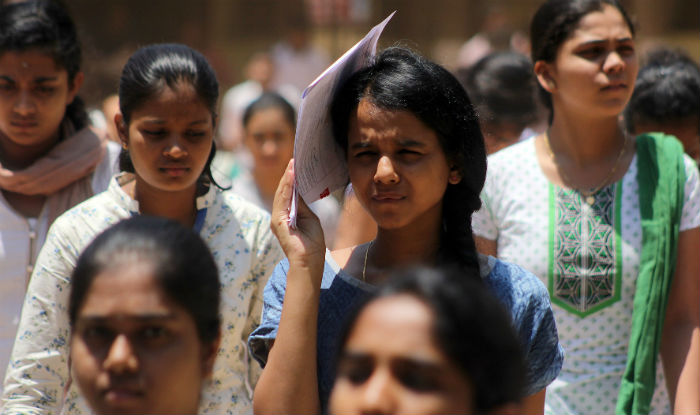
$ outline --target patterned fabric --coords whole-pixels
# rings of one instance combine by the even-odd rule
[[[596,202],[592,208],[575,192],[552,185],[543,174],[538,163],[533,138],[490,155],[486,183],[482,194],[483,208],[473,216],[473,233],[490,240],[496,240],[499,259],[515,263],[532,272],[548,285],[561,342],[567,355],[560,376],[547,389],[546,412],[555,414],[594,413],[613,413],[622,375],[625,368],[642,239],[637,178],[637,162],[636,155],[622,180],[596,193]],[[686,156],[685,200],[680,231],[700,227],[700,186],[696,164]],[[651,413],[670,413],[670,408],[662,367],[658,363],[655,395],[653,400]],[[585,239],[579,248],[573,249],[572,240]],[[580,281],[566,280],[577,272]]]
[[[89,412],[74,383],[70,381],[68,362],[70,331],[67,311],[71,272],[81,251],[97,234],[118,221],[138,213],[138,203],[123,192],[121,186],[133,179],[133,175],[123,174],[115,177],[107,191],[88,200],[62,215],[51,228],[44,247],[40,253],[24,304],[16,341],[5,381],[5,414],[32,413],[40,414]],[[200,234],[211,250],[219,269],[222,286],[222,339],[212,378],[203,391],[200,413],[252,413],[250,385],[254,385],[259,372],[255,364],[250,365],[245,340],[259,320],[262,302],[262,289],[274,266],[282,257],[281,249],[269,230],[269,215],[234,194],[211,187],[207,194],[197,199],[197,210],[206,209],[206,217]]]
[[[483,280],[492,293],[498,298],[511,313],[514,326],[522,344],[527,364],[527,375],[526,394],[530,395],[543,389],[556,377],[562,367],[563,351],[558,341],[556,327],[545,287],[532,274],[513,264],[508,264],[491,257],[480,256],[480,267]],[[375,287],[348,275],[342,270],[327,250],[319,303],[317,345],[317,363],[319,390],[322,408],[325,408],[334,381],[333,364],[338,346],[337,342],[346,317],[357,303]],[[275,269],[264,291],[264,305],[261,325],[250,335],[249,342],[251,351],[262,366],[266,363],[269,350],[277,334],[286,285],[286,275],[290,265],[285,258]]]
[[[40,249],[44,243],[50,223],[49,213],[50,209],[45,205],[37,218],[27,218],[15,211],[0,193],[0,380],[4,378],[5,373],[16,334],[26,288]],[[121,147],[115,143],[108,141],[106,154],[89,178],[93,194],[97,194],[107,189],[110,179],[118,169],[118,157]],[[4,388],[0,383],[0,396]]]
[[[553,241],[553,257],[549,265],[548,286],[553,302],[571,312],[584,317],[620,299],[620,283],[616,248],[620,244],[616,237],[619,233],[619,210],[614,209],[616,185],[607,186],[595,195],[595,202],[591,205],[581,199],[578,193],[569,189],[556,189],[550,184],[550,214],[554,215],[555,225],[550,228],[550,237]]]

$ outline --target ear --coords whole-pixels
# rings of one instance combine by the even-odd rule
[[[115,114],[113,122],[115,123],[116,128],[120,142],[123,148],[126,149],[128,148],[128,134],[127,127],[124,121],[122,114],[118,112]]]
[[[457,184],[461,181],[462,177],[458,169],[454,167],[452,167],[449,174],[448,181],[449,184]]]
[[[556,83],[552,75],[552,69],[549,63],[541,60],[535,63],[533,69],[539,84],[548,92],[551,93],[556,89]]]
[[[220,343],[221,338],[221,334],[219,333],[214,341],[204,347],[202,351],[202,368],[203,372],[202,374],[204,379],[211,377],[215,361],[218,354]]]
[[[68,94],[66,100],[66,106],[71,104],[75,98],[82,85],[84,81],[84,74],[82,71],[78,71],[74,77],[72,83],[69,87]]]

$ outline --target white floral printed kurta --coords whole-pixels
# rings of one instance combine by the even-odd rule
[[[114,223],[138,213],[138,204],[124,192],[120,186],[133,179],[133,175],[124,173],[115,177],[106,191],[73,208],[58,218],[50,229],[46,242],[40,253],[28,289],[16,339],[5,381],[3,413],[88,413],[88,408],[75,383],[70,381],[68,362],[70,331],[67,309],[70,289],[70,276],[81,251],[99,233]],[[262,302],[262,291],[270,274],[283,255],[276,240],[270,231],[268,214],[229,191],[222,191],[212,186],[207,194],[197,199],[197,209],[208,209],[200,234],[211,250],[219,268],[222,290],[222,339],[211,382],[204,387],[199,413],[252,413],[252,388],[259,375],[258,364],[252,364],[246,346],[247,337],[259,322]]]

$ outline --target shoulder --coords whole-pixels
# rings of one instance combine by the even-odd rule
[[[484,276],[484,282],[499,299],[513,311],[514,316],[528,308],[550,310],[549,294],[543,283],[533,274],[518,265],[503,261],[490,256],[488,259],[491,266],[490,272]]]
[[[496,165],[507,165],[514,160],[521,161],[524,156],[535,156],[534,144],[535,136],[532,137],[525,139],[491,154],[487,158],[489,165],[495,164]]]
[[[268,212],[251,202],[237,194],[231,190],[223,190],[217,189],[215,199],[220,203],[222,208],[228,214],[242,222],[248,222],[269,223],[270,219],[270,216]]]

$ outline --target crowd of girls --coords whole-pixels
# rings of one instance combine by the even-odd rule
[[[212,68],[200,53],[182,44],[157,44],[140,47],[124,66],[119,85],[119,112],[113,120],[122,147],[117,175],[105,139],[91,132],[77,94],[83,79],[74,25],[58,3],[41,0],[0,7],[0,267],[2,306],[0,360],[9,358],[0,407],[2,413],[426,413],[699,413],[700,407],[700,187],[697,167],[674,138],[657,132],[631,137],[628,132],[648,127],[635,112],[628,112],[628,130],[619,122],[638,76],[633,24],[617,0],[547,0],[537,10],[531,23],[532,69],[550,118],[544,131],[488,156],[477,111],[457,79],[441,66],[402,46],[386,48],[338,87],[329,108],[335,142],[344,153],[355,200],[367,212],[364,242],[328,251],[328,235],[316,214],[300,198],[296,227],[290,227],[289,212],[296,171],[291,155],[295,110],[274,94],[253,103],[244,116],[248,144],[262,167],[251,173],[270,214],[219,183],[212,172],[219,86]],[[523,71],[525,59],[513,61],[529,86],[522,95],[531,98],[532,78]],[[519,133],[535,119],[517,116]]]

